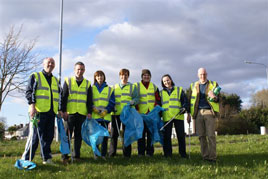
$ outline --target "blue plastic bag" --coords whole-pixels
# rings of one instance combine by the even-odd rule
[[[68,141],[68,136],[66,134],[62,120],[62,119],[57,116],[57,121],[58,131],[60,138],[61,143],[60,144],[60,152],[63,154],[68,154],[70,153],[70,149]]]
[[[120,119],[125,126],[124,139],[124,145],[125,147],[128,146],[142,137],[144,127],[143,120],[140,114],[133,108],[128,104],[126,105],[125,105],[121,113],[120,118]]]
[[[159,112],[166,110],[158,105],[154,107],[152,111],[151,111],[147,114],[141,114],[142,117],[152,136],[152,138],[151,145],[152,145],[157,142],[160,142],[163,146],[163,135],[160,131],[161,127],[163,126],[163,122],[160,117]]]
[[[21,160],[17,160],[14,166],[19,169],[23,169],[30,170],[36,167],[36,164],[30,161],[26,160],[19,159]]]
[[[81,133],[82,137],[82,138],[85,142],[86,143],[90,146],[91,146],[93,151],[95,155],[100,156],[101,156],[100,152],[97,147],[97,145],[101,144],[103,140],[104,137],[109,137],[109,133],[107,129],[98,124],[98,122],[94,119],[86,119],[82,125]]]

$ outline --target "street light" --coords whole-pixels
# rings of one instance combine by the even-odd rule
[[[267,80],[267,85],[268,83],[268,66],[262,63],[260,63],[249,61],[244,61],[245,63],[250,64],[255,64],[264,66],[266,70]]]

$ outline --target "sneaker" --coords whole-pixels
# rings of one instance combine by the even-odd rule
[[[46,165],[46,164],[50,165],[54,164],[52,161],[52,159],[48,159],[42,162],[44,163],[42,164]]]

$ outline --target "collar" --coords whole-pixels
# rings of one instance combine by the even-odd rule
[[[53,76],[51,72],[51,74],[47,73],[43,68],[42,72],[45,76],[49,77]]]

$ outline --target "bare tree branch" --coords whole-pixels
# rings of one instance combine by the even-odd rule
[[[4,38],[2,42],[0,40],[0,110],[1,112],[2,105],[7,97],[11,95],[12,96],[15,94],[20,94],[24,91],[28,77],[32,73],[37,66],[41,64],[41,60],[37,60],[35,55],[32,52],[36,42],[36,39],[27,42],[23,39],[20,38],[22,30],[22,26],[16,31],[14,27],[11,27],[8,33]]]

